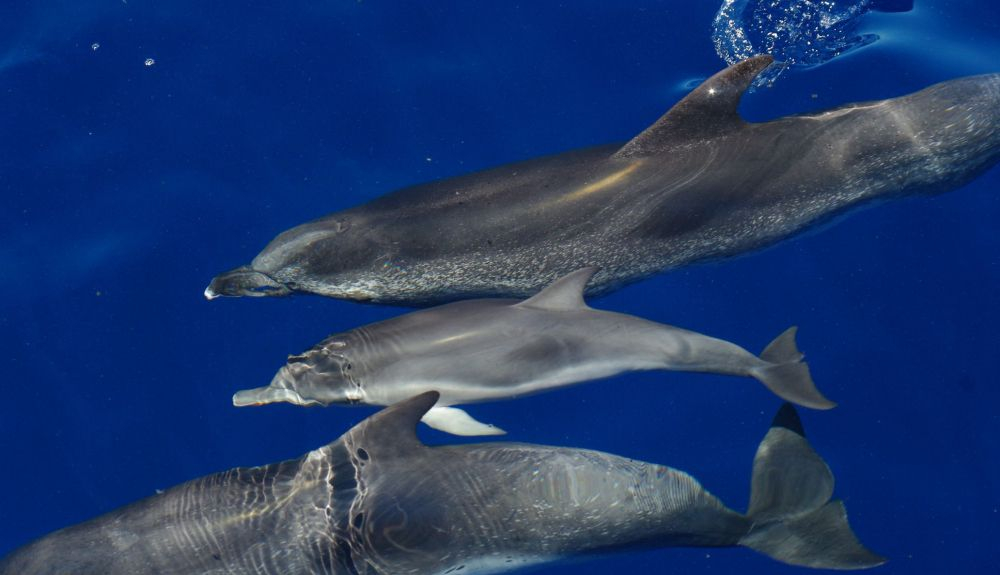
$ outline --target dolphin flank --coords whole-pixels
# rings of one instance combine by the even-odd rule
[[[474,297],[525,297],[576,268],[600,267],[587,293],[605,293],[664,270],[737,255],[768,246],[857,207],[900,196],[945,192],[961,186],[992,166],[1000,159],[1000,73],[947,81],[905,96],[757,123],[746,123],[736,112],[741,96],[754,77],[772,62],[770,56],[757,56],[736,64],[712,76],[631,141],[548,156],[405,189],[289,229],[272,240],[249,264],[214,277],[204,296],[277,296],[301,292],[375,303],[423,305]]]
[[[730,510],[683,471],[588,450],[511,443],[428,447],[416,438],[415,425],[438,397],[430,391],[385,409],[360,423],[337,440],[298,459],[260,467],[235,469],[197,479],[84,523],[51,534],[14,552],[0,562],[0,575],[136,575],[249,574],[424,575],[497,573],[580,555],[654,547],[748,547],[785,563],[817,568],[856,569],[880,565],[884,560],[863,547],[849,527],[843,503],[831,500],[834,480],[829,468],[807,443],[794,408],[787,404],[780,410],[754,458],[749,509],[745,515]]]
[[[817,390],[795,342],[795,327],[783,332],[758,357],[730,342],[628,315],[590,308],[583,300],[584,288],[597,269],[585,268],[565,276],[527,300],[491,299],[467,300],[421,310],[331,336],[303,354],[290,357],[268,386],[237,392],[232,400],[236,406],[257,405],[283,401],[301,405],[357,404],[390,405],[431,389],[441,392],[440,402],[424,416],[424,422],[437,429],[460,435],[488,435],[504,433],[499,428],[479,422],[453,405],[512,398],[631,371],[657,369],[716,373],[754,377],[781,398],[810,408],[827,409],[835,406]]]

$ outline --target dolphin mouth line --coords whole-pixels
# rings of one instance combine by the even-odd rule
[[[234,406],[238,407],[253,406],[259,406],[279,402],[285,402],[301,406],[311,406],[322,405],[321,402],[315,400],[302,398],[300,394],[293,390],[284,388],[269,387],[265,387],[239,391],[233,395],[232,401]]]
[[[224,294],[219,293],[212,289],[212,285],[208,285],[210,286],[206,287],[203,294],[206,299],[210,301],[223,296]]]
[[[246,296],[251,297],[284,296],[291,294],[295,290],[289,285],[277,280],[266,273],[255,269],[249,266],[242,266],[215,276],[203,293],[204,297],[210,301],[224,296],[235,297]]]

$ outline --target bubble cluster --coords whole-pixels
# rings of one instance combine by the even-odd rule
[[[766,53],[775,57],[775,63],[757,78],[753,87],[771,84],[788,67],[810,67],[824,63],[846,52],[870,44],[879,38],[874,34],[860,34],[856,32],[861,17],[873,8],[873,0],[724,0],[714,21],[712,38],[717,52],[727,63],[732,64],[754,55]]]

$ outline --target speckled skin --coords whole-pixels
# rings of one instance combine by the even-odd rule
[[[472,297],[524,297],[572,270],[587,266],[601,267],[587,294],[605,293],[623,285],[678,266],[734,256],[767,246],[863,204],[912,194],[944,192],[959,187],[996,163],[1000,155],[1000,73],[964,78],[938,84],[908,96],[845,106],[824,112],[750,124],[739,118],[735,107],[751,79],[770,63],[770,57],[762,56],[743,61],[713,76],[631,142],[563,153],[405,189],[291,229],[277,236],[250,264],[214,278],[205,295],[283,295],[298,291],[375,303],[422,305]]]
[[[790,564],[843,569],[871,567],[884,561],[863,548],[849,528],[842,503],[831,500],[834,476],[807,443],[794,409],[788,404],[779,411],[754,460],[750,505],[747,516],[730,510],[685,472],[590,450],[508,443],[428,447],[415,436],[415,425],[439,398],[437,392],[428,392],[391,406],[363,421],[334,442],[295,460],[254,468],[240,468],[197,479],[82,524],[58,531],[18,550],[0,561],[0,575],[308,575],[426,575],[499,573],[566,557],[647,547],[680,546],[713,547],[743,545]]]
[[[464,574],[505,571],[567,555],[649,545],[735,545],[750,529],[751,520],[726,508],[684,472],[592,451],[520,444],[489,444],[427,448],[414,436],[414,425],[437,398],[432,392],[385,410],[350,430],[338,440],[296,460],[254,468],[240,468],[194,480],[85,523],[61,530],[18,550],[0,562],[0,575],[274,574],[441,574],[465,565]]]

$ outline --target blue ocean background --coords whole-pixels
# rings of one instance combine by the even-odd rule
[[[308,296],[206,301],[201,294],[213,275],[249,261],[274,235],[291,226],[408,185],[568,149],[631,139],[686,93],[686,87],[724,67],[710,40],[718,1],[553,2],[269,2],[9,1],[0,6],[0,364],[0,555],[47,533],[213,471],[290,459],[335,439],[375,408],[232,407],[235,390],[265,385],[284,360],[328,335],[405,311]],[[802,411],[807,434],[834,472],[852,524],[863,543],[891,560],[877,573],[998,573],[1000,542],[1000,305],[1000,169],[995,168],[958,191],[882,204],[757,254],[663,274],[591,302],[594,306],[638,315],[731,340],[757,352],[789,325],[800,325],[799,339],[819,388],[841,405],[831,412]],[[752,456],[780,402],[749,379],[652,371],[508,402],[470,406],[470,414],[509,430],[508,440],[597,449],[684,469],[734,509],[746,509]],[[1000,71],[1000,4],[993,0],[917,0],[911,12],[865,14],[858,30],[880,39],[817,67],[790,70],[745,98],[741,110],[751,121],[904,94],[953,77]],[[546,566],[542,573],[803,573],[745,549],[659,549]],[[428,444],[462,441],[423,427]]]

